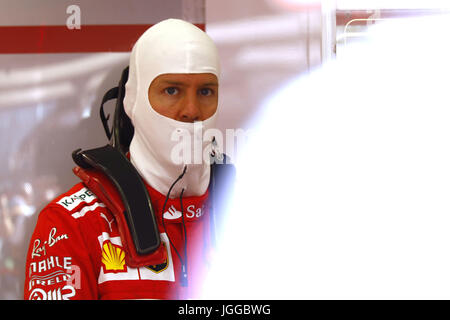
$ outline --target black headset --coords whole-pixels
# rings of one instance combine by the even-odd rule
[[[134,134],[134,128],[129,118],[124,109],[123,101],[125,94],[125,85],[128,79],[129,67],[126,67],[122,72],[118,86],[111,89],[106,92],[102,100],[100,108],[100,116],[107,138],[111,141],[111,145],[116,148],[124,154],[128,152],[130,144]],[[116,99],[116,104],[113,121],[112,128],[109,127],[108,122],[110,115],[105,116],[104,105],[108,100]]]

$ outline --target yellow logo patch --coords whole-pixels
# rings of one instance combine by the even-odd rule
[[[127,270],[125,263],[125,253],[120,247],[113,244],[109,241],[105,241],[103,245],[102,252],[102,261],[105,272],[122,272]]]

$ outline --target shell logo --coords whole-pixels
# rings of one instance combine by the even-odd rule
[[[109,241],[105,241],[103,245],[102,252],[102,261],[104,268],[104,272],[122,272],[127,270],[125,262],[125,253],[120,247],[113,244]]]

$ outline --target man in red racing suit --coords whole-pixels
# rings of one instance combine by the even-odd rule
[[[152,199],[162,240],[168,254],[167,261],[163,264],[131,269],[125,263],[125,254],[121,247],[121,241],[113,215],[97,197],[80,182],[66,193],[58,197],[44,208],[40,214],[36,228],[31,240],[26,264],[25,299],[40,299],[44,300],[65,299],[180,299],[196,296],[200,279],[206,272],[209,254],[209,232],[207,194],[197,197],[183,197],[182,204],[184,209],[187,240],[186,256],[179,199],[169,199],[164,214],[162,208],[165,196],[148,186],[148,190]],[[189,259],[187,272],[189,281],[186,287],[182,286],[179,272],[185,256]],[[161,223],[161,215],[165,220],[165,231]],[[168,234],[173,245],[168,242]]]
[[[24,298],[36,300],[75,299],[181,299],[197,297],[207,268],[210,251],[210,206],[209,195],[210,165],[198,161],[184,163],[173,161],[173,149],[178,146],[173,142],[173,133],[186,132],[197,140],[194,127],[200,122],[207,128],[213,126],[216,113],[219,66],[217,50],[209,37],[202,31],[193,25],[180,20],[168,19],[153,26],[142,35],[133,48],[130,60],[130,71],[123,106],[134,127],[134,133],[129,150],[130,161],[144,181],[151,200],[162,244],[167,253],[167,259],[160,264],[137,267],[127,265],[124,239],[120,236],[121,228],[111,210],[83,183],[76,184],[72,189],[56,198],[42,210],[30,242],[27,258]],[[200,152],[204,154],[206,143],[200,140],[189,145],[195,149],[200,144]],[[183,179],[175,180],[183,170]],[[172,190],[174,179],[177,185]]]

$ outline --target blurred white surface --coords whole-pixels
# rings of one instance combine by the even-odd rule
[[[448,232],[450,205],[450,149],[448,145],[450,112],[445,78],[450,72],[448,57],[450,49],[443,39],[450,26],[448,16],[393,21],[373,27],[365,39],[346,48],[345,54],[308,75],[299,76],[267,99],[248,145],[237,161],[238,177],[235,200],[225,227],[226,232],[204,293],[206,298],[245,299],[448,299],[450,281],[448,247],[450,236]]]

